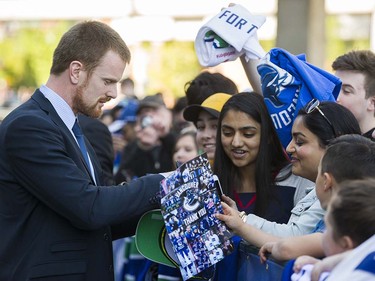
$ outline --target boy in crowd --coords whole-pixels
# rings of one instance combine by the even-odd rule
[[[354,115],[358,121],[363,135],[374,141],[375,139],[375,54],[368,50],[359,50],[357,51],[351,51],[343,55],[336,58],[332,65],[335,75],[341,79],[342,85],[340,93],[336,101],[350,110]]]

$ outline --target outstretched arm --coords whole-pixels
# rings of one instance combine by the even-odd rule
[[[294,265],[293,270],[295,273],[299,273],[303,267],[304,266],[310,264],[315,264],[319,262],[320,260],[316,258],[310,256],[304,255],[299,257],[295,260],[295,261]]]
[[[311,234],[294,237],[290,237],[284,238],[276,242],[269,242],[263,245],[260,250],[259,253],[262,262],[266,261],[268,254],[271,254],[275,259],[283,261],[293,259],[299,256],[303,255],[307,255],[312,256],[318,258],[324,256],[324,252],[322,246],[322,233],[313,233]]]
[[[311,280],[314,281],[318,281],[320,276],[323,272],[331,272],[335,266],[339,263],[353,251],[351,250],[342,253],[327,257],[322,260],[319,261],[315,264],[311,273]]]
[[[245,240],[251,244],[257,247],[261,247],[265,243],[271,241],[278,241],[280,238],[262,231],[244,222],[239,215],[239,212],[222,201],[223,210],[224,214],[216,214],[216,216],[219,220],[223,221],[232,232],[240,236]]]
[[[311,192],[306,196],[300,200],[291,213],[291,216],[287,224],[281,224],[274,222],[268,221],[263,218],[257,216],[253,214],[249,214],[247,217],[247,224],[250,224],[259,229],[268,233],[272,233],[273,235],[281,237],[296,236],[304,235],[312,232],[316,225],[323,217],[325,211],[321,207],[319,201],[316,199],[315,192]]]
[[[260,76],[257,70],[257,67],[259,63],[259,59],[250,59],[246,62],[245,55],[241,55],[240,59],[243,67],[248,80],[254,91],[262,95],[262,91],[261,84]]]

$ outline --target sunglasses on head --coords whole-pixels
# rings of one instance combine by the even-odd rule
[[[336,134],[336,131],[333,125],[330,121],[325,115],[323,111],[319,108],[320,104],[320,102],[319,100],[314,98],[305,106],[305,112],[308,114],[316,110],[320,113],[320,114],[326,121],[330,126],[334,134],[334,136],[338,136]]]

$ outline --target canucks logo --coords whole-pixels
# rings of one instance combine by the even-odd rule
[[[186,194],[183,200],[183,208],[187,211],[192,212],[196,210],[200,205],[200,203],[198,193],[193,190],[188,189],[187,191],[186,189]]]
[[[211,30],[207,32],[206,32],[204,37],[204,41],[207,43],[213,43],[214,48],[219,49],[230,47],[230,45],[214,32]]]
[[[257,66],[258,72],[260,74],[261,78],[262,89],[264,98],[269,100],[273,105],[275,107],[281,107],[285,104],[280,100],[279,96],[283,89],[287,86],[293,83],[294,78],[289,73],[268,61]]]

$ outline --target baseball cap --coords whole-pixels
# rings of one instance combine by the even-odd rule
[[[145,108],[153,108],[155,109],[160,107],[164,107],[166,106],[163,100],[162,95],[157,93],[157,94],[152,95],[144,97],[139,103],[138,110],[137,108],[136,114],[138,114]]]
[[[145,257],[150,260],[167,266],[174,267],[178,267],[179,265],[178,259],[176,255],[173,250],[173,247],[166,230],[164,220],[160,209],[154,209],[143,214],[138,223],[136,230],[135,238],[136,246],[139,252]]]
[[[139,101],[136,99],[128,99],[123,101],[122,100],[123,105],[123,109],[120,111],[118,119],[120,120],[124,120],[126,122],[135,122],[136,120],[136,115],[139,105]]]
[[[121,108],[117,120],[113,121],[108,127],[109,131],[112,133],[119,133],[127,123],[132,123],[136,121],[136,113],[138,109],[138,105],[139,101],[135,99],[127,99],[129,100],[124,100],[119,103],[116,107]]]
[[[193,122],[195,124],[197,121],[199,113],[203,110],[207,112],[217,118],[219,118],[220,112],[222,108],[226,102],[232,95],[227,94],[223,93],[217,93],[210,96],[203,101],[201,105],[194,104],[186,107],[183,113],[183,116],[185,120]]]

